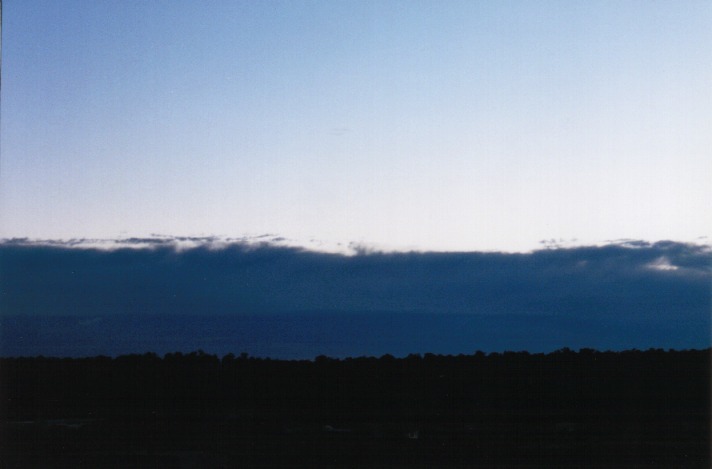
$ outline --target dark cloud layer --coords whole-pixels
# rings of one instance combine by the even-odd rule
[[[315,252],[294,248],[238,242],[215,245],[212,238],[197,239],[198,246],[179,249],[168,239],[125,240],[123,245],[140,244],[145,248],[98,249],[77,247],[77,242],[37,243],[15,239],[0,244],[1,285],[0,307],[5,315],[78,315],[149,314],[172,315],[197,314],[260,314],[320,311],[341,314],[352,312],[399,312],[453,314],[515,314],[599,318],[626,318],[649,321],[703,321],[710,313],[711,252],[708,247],[671,242],[628,242],[604,246],[541,250],[526,254],[494,253],[363,253],[352,256]]]
[[[237,240],[209,238],[139,238],[116,241],[88,240],[52,241],[10,240],[0,244],[0,356],[88,356],[132,353],[204,350],[221,354],[246,351],[254,355],[284,358],[311,358],[320,354],[344,356],[421,353],[469,353],[475,350],[497,351],[508,350],[552,351],[562,347],[619,350],[633,348],[702,348],[710,346],[710,266],[712,255],[709,248],[672,242],[648,243],[629,240],[601,247],[551,248],[525,254],[497,253],[379,253],[357,246],[350,256],[286,247],[273,234],[257,238]]]

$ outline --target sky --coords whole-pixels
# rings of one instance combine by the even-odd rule
[[[541,246],[542,239],[579,247],[623,239],[709,243],[712,160],[712,3],[705,1],[658,2],[652,1],[283,1],[150,1],[146,2],[5,0],[3,4],[0,169],[0,237],[47,239],[93,238],[110,239],[151,236],[224,237],[274,235],[300,243],[347,246],[351,243],[395,250],[524,252]]]
[[[700,348],[712,345],[711,305],[712,93],[712,3],[705,1],[321,1],[214,1],[4,0],[2,20],[2,80],[0,112],[0,355],[85,355],[173,351],[246,352],[282,358],[423,352],[468,353],[476,349],[550,351],[559,348]]]

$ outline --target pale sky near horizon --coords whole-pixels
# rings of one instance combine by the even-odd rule
[[[441,250],[527,250],[547,238],[596,242],[620,238],[691,241],[710,234],[712,189],[712,3],[707,1],[328,1],[58,1],[4,0],[2,14],[2,105],[0,173],[0,237],[60,238],[145,236],[149,234],[238,236],[271,233],[292,239],[371,243],[381,246]]]

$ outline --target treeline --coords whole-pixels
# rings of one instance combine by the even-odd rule
[[[0,358],[0,391],[3,397],[5,418],[14,419],[96,415],[119,411],[142,412],[162,412],[258,409],[265,407],[284,413],[332,414],[341,418],[360,418],[366,410],[397,415],[465,414],[473,412],[513,412],[517,410],[556,412],[574,411],[659,412],[704,411],[709,404],[710,370],[710,350],[666,351],[657,348],[646,351],[603,352],[587,349],[576,351],[564,349],[548,354],[512,352],[450,356],[428,354],[413,354],[401,359],[390,356],[337,359],[321,356],[311,360],[289,361],[229,354],[221,358],[201,351],[189,353],[170,353],[161,358],[155,354],[84,358]]]
[[[2,442],[7,466],[79,467],[74,459],[79,453],[98,468],[107,455],[130,454],[135,459],[118,464],[140,467],[139,455],[152,455],[146,466],[158,467],[157,459],[174,450],[192,450],[222,458],[224,467],[255,467],[284,464],[306,456],[310,466],[359,463],[413,466],[439,464],[517,464],[523,460],[552,464],[574,464],[584,460],[598,464],[670,467],[709,467],[711,350],[601,352],[589,349],[564,349],[548,354],[513,352],[448,356],[430,354],[337,359],[321,356],[311,360],[288,361],[229,354],[223,357],[200,352],[81,358],[0,358],[0,392],[6,441]],[[216,466],[214,460],[203,467]]]

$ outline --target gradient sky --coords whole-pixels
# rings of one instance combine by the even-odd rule
[[[709,1],[654,2],[358,1],[58,1],[4,0],[2,34],[2,157],[0,163],[0,237],[64,238],[145,236],[151,233],[190,236],[274,233],[291,239],[373,243],[378,246],[432,250],[527,250],[550,238],[595,243],[617,238],[692,241],[710,233],[709,208],[712,194],[712,5]]]

